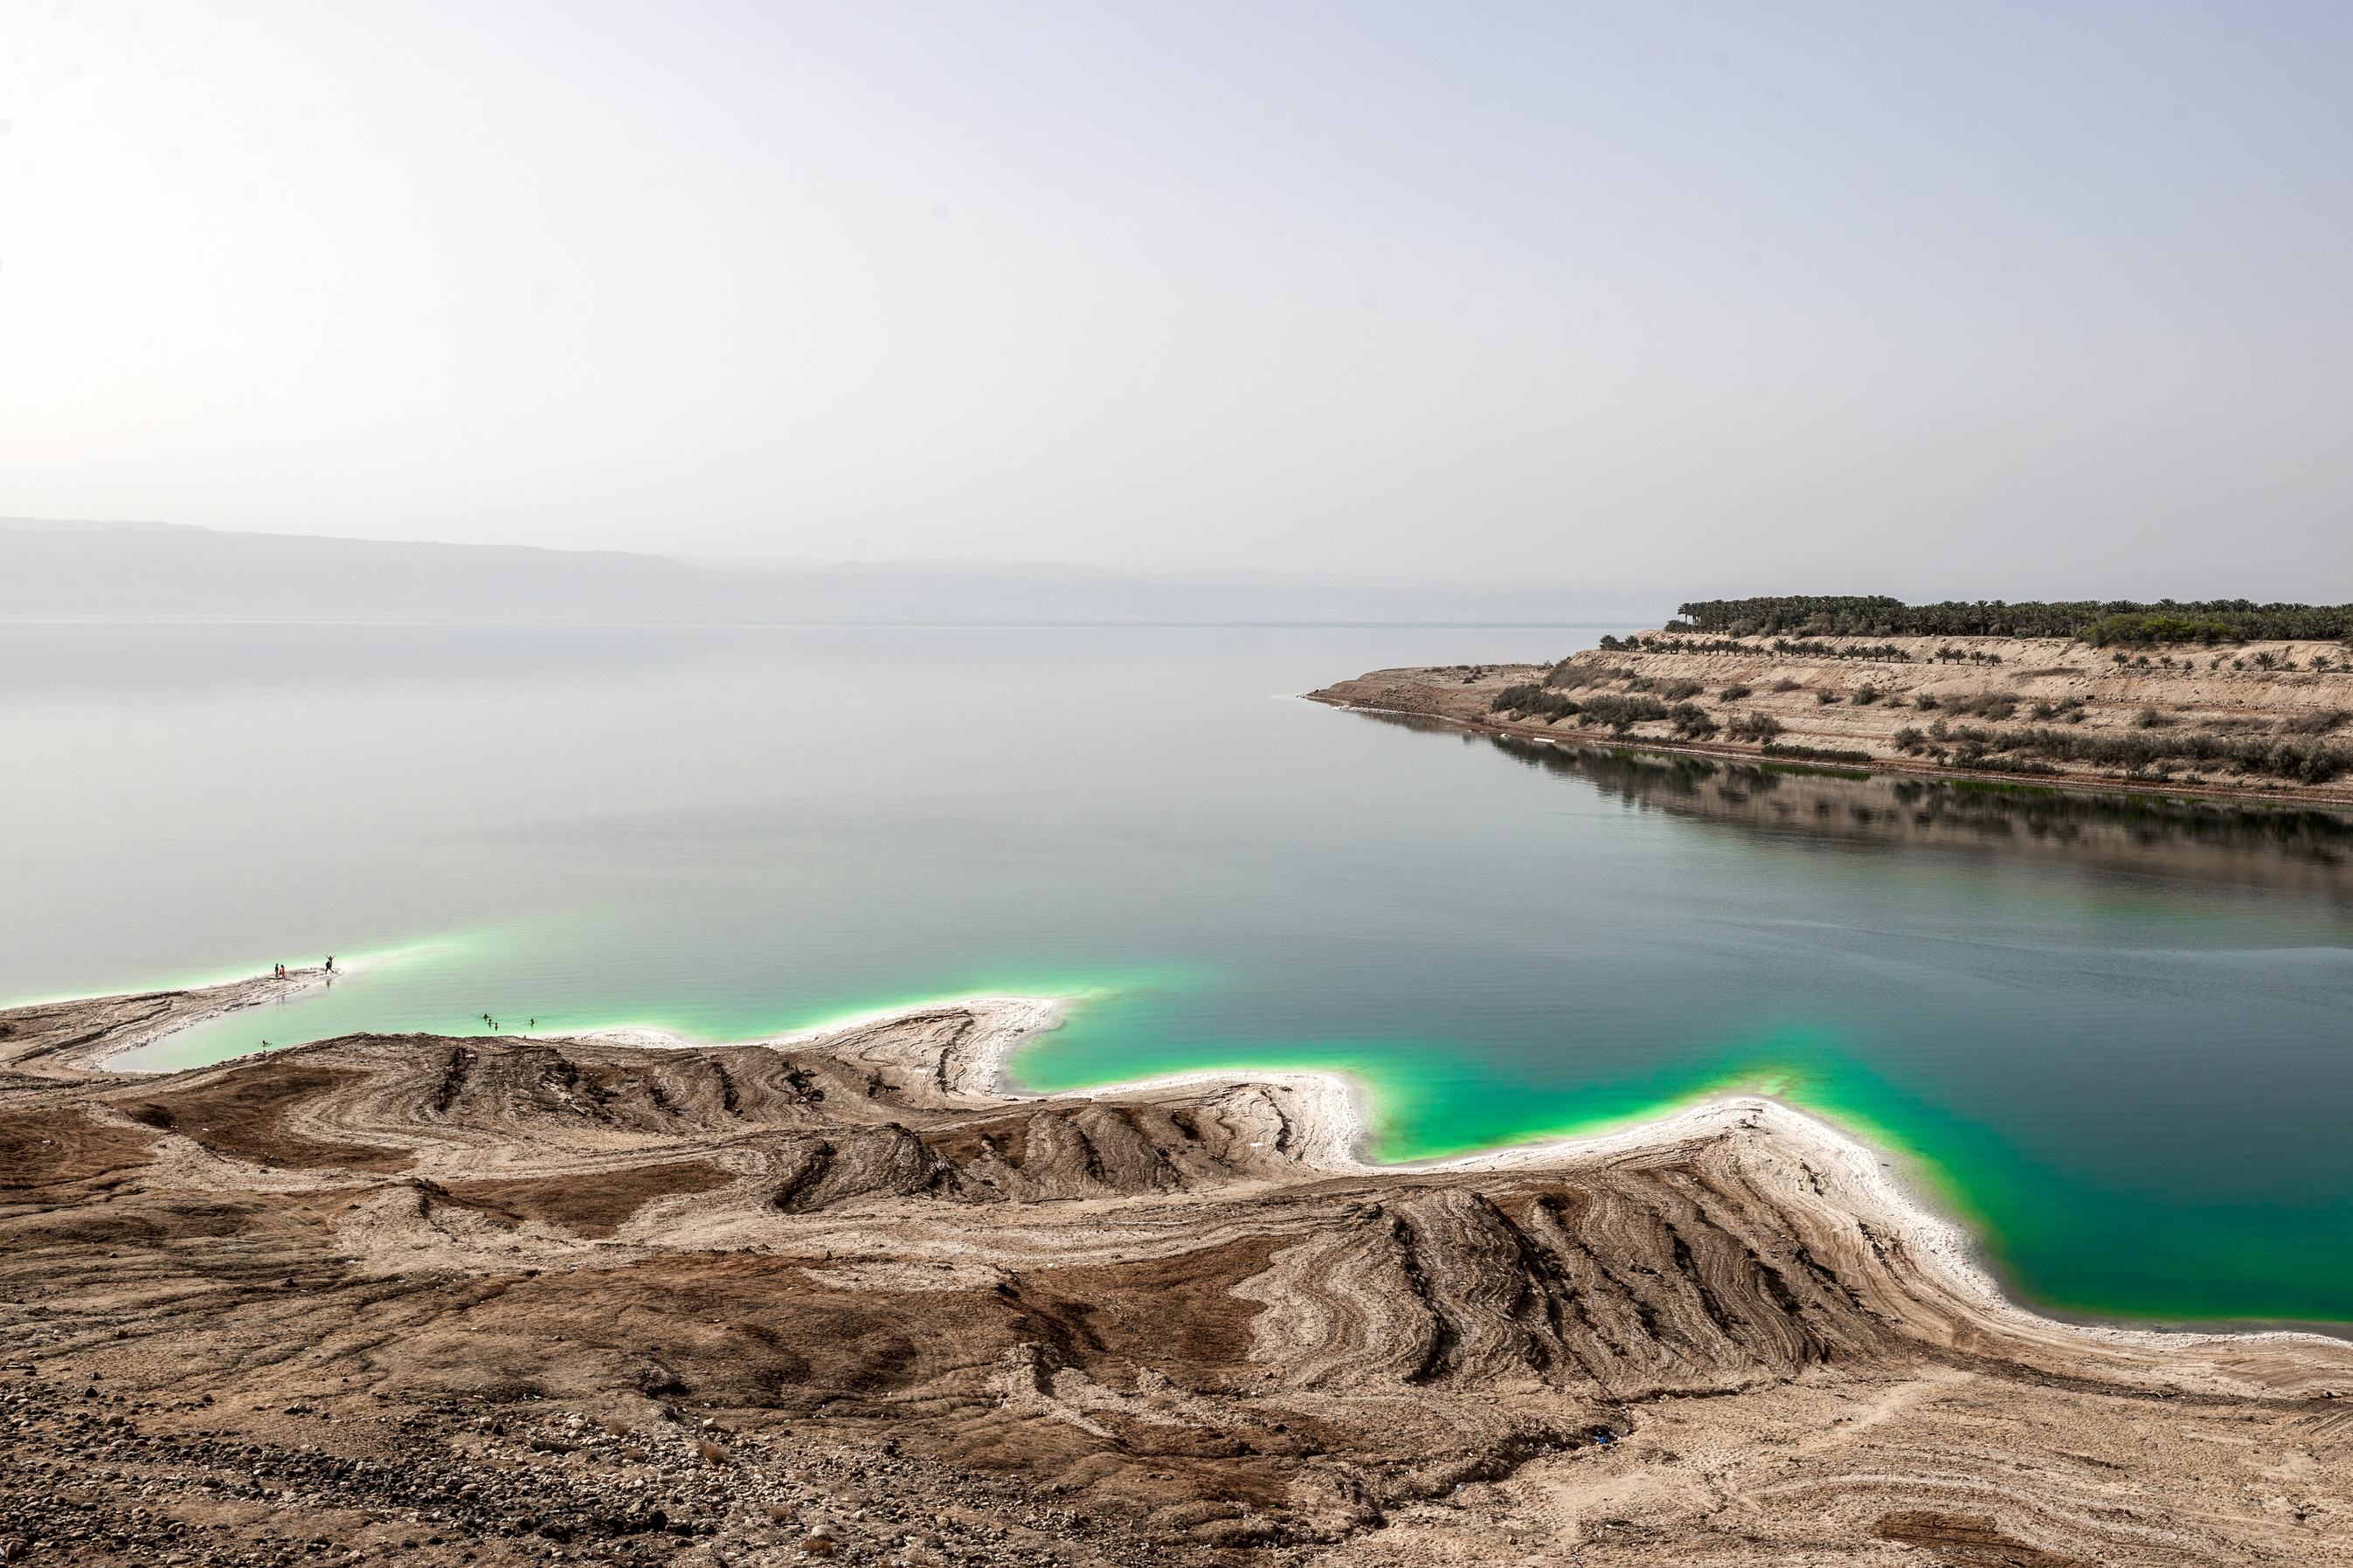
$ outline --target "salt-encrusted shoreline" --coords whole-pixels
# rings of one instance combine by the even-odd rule
[[[97,1072],[166,1072],[178,1069],[124,1065],[124,1059],[188,1029],[229,1014],[286,1000],[376,966],[382,958],[358,958],[330,971],[322,964],[207,984],[96,997],[65,997],[36,1004],[19,1004],[16,1008],[86,1008],[113,1003],[127,1008],[150,1004],[149,1014],[107,1030],[85,1048],[68,1048],[58,1053],[54,1066]]]
[[[1010,1079],[1009,1062],[1020,1048],[1060,1026],[1073,998],[990,995],[931,1001],[796,1031],[738,1041],[703,1043],[647,1026],[526,1034],[523,1037],[578,1040],[649,1050],[759,1047],[818,1051],[899,1021],[962,1011],[975,1019],[975,1031],[943,1068],[949,1091],[968,1100],[1011,1103],[1070,1097],[1125,1102],[1213,1085],[1247,1085],[1282,1095],[1286,1118],[1301,1135],[1289,1155],[1301,1165],[1335,1174],[1462,1173],[1605,1166],[1723,1139],[1749,1140],[1767,1164],[1792,1159],[1810,1179],[1775,1182],[1790,1203],[1811,1202],[1899,1241],[1937,1289],[2007,1330],[2030,1339],[2147,1349],[2295,1342],[2342,1344],[2331,1336],[2295,1330],[2146,1330],[2052,1319],[2010,1298],[1983,1261],[1980,1246],[1961,1224],[1938,1213],[1897,1176],[1898,1162],[1828,1122],[1780,1101],[1749,1094],[1721,1097],[1604,1132],[1509,1145],[1431,1160],[1380,1165],[1364,1157],[1373,1131],[1366,1086],[1352,1075],[1328,1070],[1192,1070],[1124,1080],[1048,1096],[1020,1088]],[[93,1061],[111,1064],[194,1025],[237,1010],[296,995],[327,976],[314,969],[168,994],[180,1000],[169,1019],[101,1044]]]
[[[1898,1171],[1834,1128],[1752,1096],[1583,1137],[1407,1165],[1370,1166],[1368,1117],[1348,1074],[1215,1071],[1041,1097],[1004,1081],[1012,1056],[1060,1016],[1037,997],[935,1004],[757,1046],[364,1033],[159,1078],[94,1075],[64,1067],[71,1053],[224,999],[171,993],[1,1014],[14,1193],[5,1324],[49,1365],[56,1454],[90,1470],[86,1387],[121,1390],[140,1422],[93,1473],[117,1475],[118,1529],[134,1538],[212,1508],[228,1520],[340,1541],[459,1489],[362,1463],[374,1490],[300,1511],[346,1458],[382,1461],[394,1426],[421,1445],[396,1458],[438,1464],[500,1423],[535,1422],[545,1443],[486,1458],[476,1556],[548,1551],[541,1456],[574,1467],[651,1458],[620,1441],[688,1446],[645,1476],[673,1497],[788,1429],[811,1452],[859,1458],[855,1503],[873,1510],[872,1487],[905,1477],[923,1517],[940,1507],[929,1455],[982,1455],[991,1497],[1021,1471],[1017,1543],[1082,1518],[1063,1556],[1152,1568],[1172,1547],[1281,1548],[1356,1565],[1416,1561],[1892,1561],[1913,1547],[1983,1546],[2012,1561],[2321,1562],[2353,1543],[2346,1459],[2353,1348],[2332,1338],[2143,1334],[2061,1325],[2013,1309],[1939,1247]],[[295,1470],[172,1497],[158,1436],[187,1433],[210,1455],[223,1409]],[[729,1526],[702,1548],[776,1555],[773,1511]],[[85,1507],[57,1510],[50,1549],[96,1528]],[[904,1514],[855,1539],[863,1557],[900,1545]]]
[[[980,1036],[972,1045],[967,1068],[952,1086],[960,1093],[998,1099],[1037,1098],[1011,1085],[1004,1068],[1012,1054],[1034,1037],[1058,1027],[1071,999],[985,995],[910,1004],[798,1030],[727,1041],[702,1041],[649,1026],[624,1026],[583,1031],[526,1032],[525,1037],[576,1039],[649,1049],[723,1048],[747,1047],[823,1050],[829,1042],[908,1018],[956,1009],[973,1015]]]
[[[1674,1112],[1605,1131],[1504,1146],[1425,1161],[1382,1164],[1366,1160],[1364,1151],[1373,1133],[1366,1087],[1351,1074],[1320,1070],[1188,1070],[1068,1090],[1094,1099],[1144,1099],[1166,1090],[1240,1082],[1285,1089],[1294,1094],[1308,1133],[1295,1158],[1335,1173],[1463,1173],[1597,1164],[1643,1157],[1684,1142],[1761,1132],[1767,1146],[1837,1174],[1841,1209],[1898,1237],[1943,1288],[1984,1312],[2037,1335],[2080,1335],[2105,1344],[2178,1349],[2203,1342],[2225,1344],[2285,1341],[2342,1344],[2331,1336],[2295,1330],[2158,1331],[2052,1319],[2011,1298],[1983,1259],[1982,1245],[1959,1222],[1938,1213],[1898,1176],[1899,1160],[1823,1120],[1779,1100],[1748,1094],[1710,1099]],[[974,1086],[1000,1098],[1037,1098],[1009,1086],[1006,1066],[1014,1051],[1060,1021],[1061,1005],[1047,999],[974,998],[955,1005],[974,1009],[1029,1005],[1050,1016],[1051,1023],[995,1030],[996,1047]]]

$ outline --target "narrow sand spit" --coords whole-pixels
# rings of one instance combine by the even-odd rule
[[[1058,1016],[1050,1000],[993,998],[939,1004],[768,1043],[643,1047],[588,1037],[354,1036],[172,1075],[103,1074],[80,1064],[259,992],[226,988],[0,1013],[0,1323],[16,1360],[14,1458],[0,1472],[0,1539],[195,1545],[216,1563],[275,1560],[260,1531],[429,1563],[531,1561],[556,1550],[682,1565],[794,1561],[821,1537],[848,1561],[1146,1563],[1250,1549],[1256,1563],[1991,1563],[2066,1564],[2353,1562],[2353,1345],[2314,1335],[2162,1335],[2051,1323],[2001,1299],[1955,1228],[1911,1200],[1872,1150],[1776,1101],[1734,1097],[1608,1134],[1395,1169],[1362,1162],[1363,1110],[1340,1078],[1190,1073],[1069,1095],[1012,1094],[1008,1057]],[[88,1483],[67,1498],[36,1465],[64,1460]]]

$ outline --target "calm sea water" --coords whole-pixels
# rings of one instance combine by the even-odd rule
[[[1852,781],[1511,745],[1319,708],[1292,694],[1381,665],[1557,656],[1597,634],[1492,630],[787,630],[0,626],[0,706],[11,765],[0,847],[0,992],[15,1001],[225,977],[321,957],[369,965],[328,990],[194,1030],[153,1052],[149,1066],[185,1065],[355,1029],[575,1028],[635,1023],[723,1040],[980,991],[1082,996],[1068,1026],[1017,1064],[1030,1087],[1057,1089],[1183,1068],[1343,1067],[1372,1087],[1385,1158],[1414,1159],[1610,1123],[1728,1087],[1779,1093],[1901,1152],[1968,1222],[2019,1293],[2054,1310],[2162,1321],[2353,1321],[2352,906],[2341,824],[2091,812]]]

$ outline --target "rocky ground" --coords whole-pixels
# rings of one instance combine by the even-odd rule
[[[2353,802],[2353,656],[2338,644],[2274,642],[2207,649],[2115,649],[2050,638],[1735,638],[1661,632],[1642,633],[1621,648],[1578,653],[1554,665],[1456,666],[1377,670],[1308,695],[1335,706],[1424,716],[1494,732],[1550,740],[1634,739],[1710,755],[1761,757],[1776,747],[1791,762],[1851,759],[1878,769],[2029,783],[2043,782],[2336,805]],[[1495,703],[1515,688],[1535,689],[1561,702],[1649,699],[1660,715],[1621,726],[1605,718]],[[2040,730],[2068,744],[2107,736],[2174,754],[2093,760],[2008,745]],[[2302,765],[2315,751],[2340,752],[2348,766],[2327,778]],[[1708,728],[1678,723],[1665,715],[1676,702],[1695,708]],[[1768,719],[1776,733],[1745,737],[1743,716]],[[2209,742],[2204,758],[2185,751],[2193,736]],[[2251,752],[2288,750],[2249,767]]]
[[[1610,1142],[1424,1172],[1371,1170],[1335,1152],[1332,1100],[1306,1085],[1214,1080],[1098,1096],[1008,1100],[990,1088],[988,1007],[944,1007],[778,1047],[650,1050],[596,1040],[356,1036],[162,1078],[105,1071],[109,1052],[169,1019],[272,994],[259,986],[36,1006],[0,1015],[0,1560],[62,1563],[2210,1563],[2353,1560],[2353,1348],[2328,1340],[2105,1336],[2034,1320],[1985,1295],[1865,1152],[1766,1101],[1732,1102]]]

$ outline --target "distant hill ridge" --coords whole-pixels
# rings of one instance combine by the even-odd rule
[[[1237,571],[1150,574],[1069,565],[972,561],[883,563],[759,560],[698,563],[643,553],[231,532],[163,523],[80,523],[0,518],[0,619],[779,624],[1656,626],[1670,594],[1470,585],[1398,579]]]

